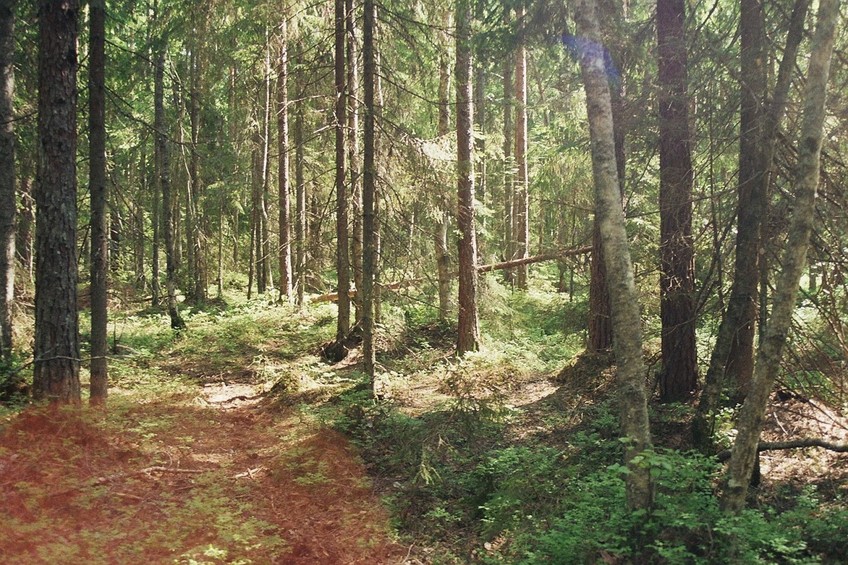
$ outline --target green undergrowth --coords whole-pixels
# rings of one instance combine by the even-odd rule
[[[439,321],[431,302],[405,303],[387,294],[379,332],[378,378],[389,391],[380,402],[372,401],[365,377],[355,362],[330,366],[319,359],[320,346],[335,336],[335,307],[325,304],[299,310],[261,298],[250,301],[228,297],[226,308],[184,309],[188,330],[174,333],[162,312],[126,313],[112,316],[110,380],[122,394],[110,401],[110,413],[119,419],[139,403],[196,398],[198,379],[265,383],[282,410],[298,404],[302,418],[339,429],[356,444],[375,485],[391,510],[396,530],[413,544],[430,548],[433,563],[844,563],[848,521],[845,500],[807,487],[773,507],[765,504],[734,517],[721,512],[714,494],[720,469],[716,460],[680,450],[670,436],[680,432],[691,413],[686,406],[653,411],[658,448],[644,459],[656,478],[657,504],[649,515],[626,511],[622,453],[609,359],[580,355],[587,312],[586,299],[550,292],[550,281],[538,280],[529,292],[515,292],[489,276],[481,291],[482,349],[459,360],[453,354],[455,324]],[[165,415],[129,430],[145,441],[155,442],[158,425],[171,425]],[[527,383],[549,388],[540,398],[518,404],[516,397]],[[301,480],[320,486],[326,479],[323,469],[315,468]],[[304,396],[304,389],[321,392]]]

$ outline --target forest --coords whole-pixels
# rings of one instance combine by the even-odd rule
[[[0,525],[0,560],[7,563],[343,563],[454,564],[843,563],[848,561],[848,41],[840,0],[232,0],[0,0]]]

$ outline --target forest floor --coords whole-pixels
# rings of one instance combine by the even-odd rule
[[[275,414],[257,407],[255,398],[261,391],[253,384],[220,382],[157,397],[144,399],[114,391],[107,410],[85,409],[31,409],[2,423],[4,429],[0,441],[0,516],[0,563],[292,563],[402,563],[405,552],[390,536],[389,516],[374,493],[361,462],[343,435],[298,417],[293,410]]]
[[[568,562],[622,562],[593,537],[601,513],[610,517],[623,502],[609,486],[621,457],[613,390],[614,371],[608,358],[578,355],[583,338],[555,314],[568,308],[566,301],[515,294],[502,299],[500,310],[489,313],[490,347],[459,361],[452,355],[453,333],[449,326],[396,315],[381,330],[378,383],[384,400],[375,404],[367,395],[357,347],[341,363],[327,364],[319,353],[334,334],[334,308],[327,304],[304,311],[260,301],[185,313],[190,329],[174,334],[162,312],[124,312],[113,316],[111,332],[110,395],[106,408],[27,409],[0,413],[0,563],[44,564],[89,563],[265,564],[412,564],[512,563],[536,550],[535,537],[555,526],[564,512],[589,518],[584,531],[570,526],[559,539]],[[764,453],[761,458],[764,480],[759,499],[777,514],[798,507],[799,492],[815,492],[814,513],[841,517],[848,492],[848,459],[843,454],[807,449]],[[837,442],[848,441],[848,418],[820,402],[794,394],[777,395],[769,405],[763,436],[769,441],[814,436]],[[658,448],[686,451],[692,406],[651,404],[652,431]],[[843,555],[844,527],[831,520],[827,536],[809,547],[820,555]],[[662,480],[668,488],[690,460],[659,451],[673,473]],[[702,512],[703,499],[670,512]],[[713,525],[699,525],[692,530],[696,541]],[[585,497],[577,484],[601,485]],[[722,433],[733,433],[729,414],[721,423]],[[573,547],[587,551],[582,559]]]

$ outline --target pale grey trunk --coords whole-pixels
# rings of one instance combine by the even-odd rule
[[[638,457],[651,449],[651,445],[645,385],[645,369],[642,357],[641,326],[638,295],[635,288],[634,277],[621,202],[615,152],[615,145],[610,93],[605,70],[604,58],[594,0],[574,0],[573,5],[580,44],[580,64],[585,87],[592,148],[593,172],[595,191],[595,212],[599,224],[604,254],[611,305],[614,349],[617,367],[617,383],[622,433],[625,439],[625,463],[630,471],[625,475],[628,507],[632,509],[646,509],[652,505],[653,489],[649,467],[639,463]]]
[[[818,21],[812,44],[804,97],[804,110],[801,133],[798,145],[798,164],[795,181],[795,197],[788,241],[782,257],[782,271],[778,279],[766,332],[758,351],[752,380],[737,422],[737,432],[725,478],[722,505],[728,511],[739,512],[744,508],[749,482],[754,466],[766,405],[776,377],[783,348],[790,330],[801,276],[805,266],[809,241],[815,218],[815,204],[819,173],[827,85],[834,42],[835,29],[839,14],[839,0],[821,0],[819,4]]]
[[[447,320],[450,312],[450,292],[451,288],[450,257],[448,245],[448,237],[450,226],[449,198],[443,194],[439,200],[439,217],[434,235],[438,280],[439,312],[439,318],[442,322]],[[440,57],[439,66],[439,84],[438,93],[439,115],[437,132],[440,137],[448,135],[450,124],[450,109],[449,92],[450,74],[447,54],[443,53]],[[447,38],[443,37],[443,47],[447,50]]]
[[[288,28],[286,19],[287,15],[283,14],[280,26],[280,48],[278,64],[277,91],[278,165],[278,209],[279,246],[278,250],[280,301],[291,303],[293,299],[292,284],[291,238],[291,202],[289,187],[289,151],[288,84]]]

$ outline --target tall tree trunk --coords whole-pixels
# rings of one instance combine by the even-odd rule
[[[254,280],[255,280],[258,295],[264,293],[265,289],[261,271],[261,256],[262,252],[261,237],[261,227],[262,217],[261,210],[262,172],[262,136],[258,126],[254,129],[252,140],[253,146],[251,156],[251,204],[250,239],[250,264],[248,276],[248,299],[250,299]]]
[[[731,289],[727,316],[733,323],[727,331],[731,332],[730,347],[726,363],[726,372],[735,382],[737,400],[742,400],[747,392],[748,385],[752,377],[754,360],[754,336],[757,323],[759,268],[763,225],[767,214],[767,198],[761,178],[764,173],[762,149],[763,111],[766,89],[765,17],[761,0],[741,0],[740,33],[741,52],[740,97],[739,197],[734,284]]]
[[[151,217],[152,230],[151,243],[152,247],[151,252],[152,256],[151,261],[151,287],[152,291],[151,306],[155,308],[159,306],[161,301],[160,268],[159,269],[160,255],[160,239],[161,217],[160,192],[158,182],[151,182],[152,190]],[[154,163],[158,163],[160,158],[158,154],[158,147],[154,144]]]
[[[271,50],[270,39],[266,33],[264,88],[264,106],[262,138],[262,181],[260,201],[261,224],[260,241],[260,259],[261,280],[263,284],[263,291],[274,287],[271,266],[270,211],[270,173],[272,137],[271,119],[272,105]]]
[[[344,0],[335,0],[335,32],[334,73],[336,96],[334,109],[335,127],[335,152],[336,228],[337,239],[336,264],[339,296],[336,340],[339,344],[346,338],[350,328],[350,301],[348,296],[350,288],[349,244],[348,229],[348,195],[346,183],[345,127],[346,123],[346,109],[345,36],[345,7]]]
[[[660,285],[662,353],[663,368],[660,377],[660,397],[663,402],[685,401],[697,386],[695,334],[694,276],[694,248],[692,234],[692,198],[693,176],[689,127],[687,83],[687,67],[688,63],[685,27],[685,0],[658,0],[657,7],[660,155]]]
[[[203,31],[197,28],[192,31],[195,35],[191,46],[189,75],[190,87],[189,99],[190,143],[189,178],[190,188],[187,210],[190,218],[190,246],[192,250],[193,299],[196,303],[201,304],[207,301],[208,275],[205,254],[205,231],[203,226],[204,220],[200,204],[202,192],[200,173],[199,139],[200,133],[200,103],[202,75],[203,71],[201,58],[199,35]]]
[[[364,128],[362,208],[363,250],[362,294],[361,321],[363,336],[363,351],[364,369],[372,384],[372,394],[375,381],[374,310],[374,299],[373,294],[376,257],[375,221],[376,170],[375,159],[375,95],[374,90],[376,75],[376,67],[374,43],[374,32],[376,16],[374,0],[364,0],[363,51],[363,63],[364,103],[365,107]]]
[[[515,195],[515,163],[513,155],[515,129],[513,111],[515,105],[513,75],[514,77],[514,57],[510,52],[504,57],[502,70],[503,78],[502,84],[503,96],[503,134],[504,140],[502,149],[503,153],[503,258],[513,259],[516,253],[515,236],[513,232],[514,216],[515,212],[513,206]],[[511,24],[511,4],[510,0],[503,0],[503,18],[505,27]],[[507,283],[514,285],[516,281],[516,274],[514,270],[505,270],[504,275]]]
[[[653,490],[649,467],[639,462],[638,456],[651,449],[651,444],[644,377],[645,371],[642,359],[641,324],[638,295],[636,291],[621,201],[615,154],[614,132],[610,94],[595,4],[594,0],[573,0],[578,36],[587,39],[581,44],[580,63],[586,94],[592,150],[593,172],[595,191],[595,211],[601,233],[611,305],[622,433],[626,440],[625,460],[629,473],[625,475],[628,507],[632,509],[648,509],[652,506]]]
[[[162,193],[162,226],[164,230],[164,235],[166,262],[166,281],[167,305],[171,328],[177,330],[185,329],[185,324],[178,311],[176,296],[176,276],[177,266],[175,254],[175,223],[173,219],[174,202],[173,201],[170,172],[170,154],[167,138],[167,128],[165,122],[164,99],[164,78],[165,56],[167,48],[167,38],[162,38],[156,56],[154,72],[154,125],[157,160],[155,164],[157,184]]]
[[[6,360],[10,358],[13,344],[12,333],[12,310],[14,299],[15,265],[16,195],[15,144],[14,121],[14,24],[16,0],[1,0],[0,5],[0,359]]]
[[[590,259],[589,314],[587,348],[588,352],[599,353],[609,351],[613,344],[613,336],[610,309],[610,300],[606,278],[606,270],[599,226],[597,220],[593,223],[592,242],[593,247]],[[621,198],[624,198],[625,188],[626,160],[625,148],[626,114],[624,106],[625,88],[625,71],[623,58],[620,53],[612,53],[611,58],[605,61],[611,97],[611,107],[613,119],[616,163]],[[619,38],[617,34],[619,27],[615,24],[621,19],[627,17],[627,4],[606,3],[601,7],[603,20],[608,28],[603,31],[607,37],[606,45],[614,46]]]
[[[77,305],[76,197],[77,193],[76,163],[77,49],[79,4],[76,0],[41,0],[39,4],[39,69],[38,124],[39,151],[38,186],[36,192],[36,249],[35,332],[33,392],[36,399],[65,404],[80,402],[79,358],[80,354]]]
[[[450,223],[449,198],[443,192],[439,199],[439,217],[434,235],[434,239],[437,267],[439,306],[439,320],[444,322],[448,319],[450,308],[451,276],[448,236],[450,229]],[[438,105],[439,109],[437,134],[441,137],[448,135],[450,128],[450,104],[449,93],[450,71],[447,53],[441,52],[439,62],[439,72]],[[447,34],[442,34],[443,48],[447,51]]]
[[[754,466],[766,405],[778,371],[781,356],[791,325],[801,276],[805,267],[807,250],[815,219],[815,203],[819,175],[826,93],[836,25],[839,15],[839,0],[820,0],[817,27],[812,43],[805,90],[803,118],[798,148],[798,164],[795,181],[795,198],[788,240],[781,263],[782,269],[774,295],[772,311],[766,330],[766,334],[759,349],[752,381],[737,422],[737,435],[732,449],[722,496],[722,507],[733,512],[739,512],[744,508],[748,485]]]
[[[718,406],[725,375],[727,361],[733,338],[733,328],[737,327],[738,316],[745,312],[740,307],[740,299],[731,297],[720,327],[705,379],[704,389],[700,397],[693,423],[693,436],[694,444],[704,451],[708,451],[712,444],[712,437],[714,430],[714,411]],[[804,24],[810,0],[796,0],[791,17],[784,53],[781,61],[771,105],[770,104],[763,139],[763,167],[766,172],[772,167],[778,131],[785,112],[786,104],[794,73],[798,50],[804,34]],[[767,193],[770,174],[759,175],[760,182],[764,184],[759,189],[764,195]],[[739,214],[743,213],[740,194]],[[735,278],[733,288],[739,289]],[[737,268],[739,250],[737,246]]]
[[[306,191],[304,175],[304,161],[305,157],[304,136],[304,112],[303,91],[299,89],[295,120],[294,139],[296,155],[295,170],[296,198],[296,212],[295,235],[297,283],[297,304],[303,308],[306,282],[306,207]]]
[[[514,100],[516,113],[515,118],[514,156],[515,158],[516,174],[513,197],[513,237],[515,241],[515,248],[512,259],[520,259],[529,256],[529,186],[527,156],[527,130],[528,126],[527,113],[527,79],[526,46],[524,19],[524,6],[520,3],[516,9],[516,19],[518,23],[518,42],[515,52]],[[527,290],[528,267],[525,265],[516,269],[516,287]]]
[[[106,205],[107,201],[106,174],[105,84],[105,0],[90,0],[89,95],[89,183],[91,218],[91,255],[90,276],[91,298],[91,324],[90,403],[103,404],[107,398],[108,375],[107,353],[108,311],[107,277],[108,251]]]
[[[479,40],[476,44],[476,51],[473,55],[473,84],[472,89],[474,98],[473,103],[476,132],[474,143],[474,148],[477,164],[477,169],[475,177],[476,185],[476,197],[483,207],[487,207],[487,170],[485,133],[486,129],[486,106],[485,102],[487,54],[487,43]],[[474,7],[474,17],[477,22],[484,22],[486,18],[486,0],[476,0]],[[483,258],[483,240],[477,236],[478,256]],[[486,232],[485,216],[480,220],[481,226],[481,231]]]
[[[357,289],[362,288],[363,279],[363,210],[359,160],[359,125],[358,94],[359,90],[358,67],[356,45],[356,25],[354,4],[353,0],[345,0],[346,26],[347,92],[347,147],[351,202],[352,206],[351,261],[354,285]],[[362,316],[362,300],[359,294],[353,299],[356,310],[355,320],[360,323]]]
[[[287,16],[284,12],[280,26],[280,49],[278,63],[277,92],[278,165],[279,247],[278,257],[279,263],[279,276],[280,300],[291,303],[293,299],[292,287],[291,228],[289,178],[289,123],[288,100],[288,37]]]
[[[457,154],[458,226],[459,232],[458,253],[459,263],[458,330],[457,353],[461,355],[479,348],[479,333],[477,303],[477,257],[474,206],[473,133],[472,129],[473,119],[471,73],[472,69],[471,42],[471,9],[470,0],[456,0],[456,65],[455,69],[457,112],[456,124],[457,138]]]

